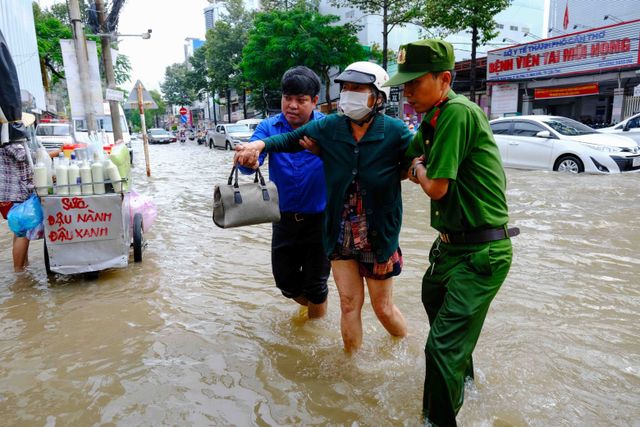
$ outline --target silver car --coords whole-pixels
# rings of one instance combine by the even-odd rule
[[[597,129],[601,132],[606,133],[611,133],[628,137],[636,141],[636,142],[640,147],[640,112],[630,117],[613,126],[605,128]]]
[[[207,136],[207,142],[210,148],[220,148],[229,150],[234,149],[236,145],[243,143],[248,142],[254,132],[246,125],[242,124],[219,124],[212,130],[208,131]]]

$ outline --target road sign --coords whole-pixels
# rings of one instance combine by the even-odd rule
[[[183,107],[181,107],[179,111],[180,115],[185,116],[188,112],[187,108]]]
[[[186,122],[187,124],[187,116],[185,115],[181,115],[180,119],[181,123],[185,124]]]
[[[105,99],[109,101],[114,101],[123,102],[124,100],[124,94],[122,91],[108,88],[106,88],[105,95]]]

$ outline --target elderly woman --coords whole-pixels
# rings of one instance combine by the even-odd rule
[[[382,111],[389,94],[389,89],[382,86],[389,78],[384,69],[370,62],[357,62],[350,65],[334,81],[341,84],[340,101],[341,114],[333,114],[320,121],[312,121],[292,132],[237,146],[234,160],[244,166],[257,167],[258,154],[263,150],[270,152],[294,152],[317,147],[324,164],[327,193],[327,205],[324,221],[324,248],[331,262],[334,279],[340,296],[341,314],[341,329],[345,350],[351,353],[361,346],[363,333],[361,315],[365,297],[365,281],[374,311],[380,322],[391,335],[398,337],[407,336],[406,320],[393,302],[392,294],[393,277],[401,273],[403,260],[398,240],[402,217],[401,182],[403,178],[400,163],[412,137],[411,133],[402,121],[384,115]]]

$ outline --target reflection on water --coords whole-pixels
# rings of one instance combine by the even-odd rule
[[[365,339],[361,352],[350,358],[341,351],[337,291],[332,283],[327,318],[305,322],[297,307],[283,299],[272,283],[269,259],[270,226],[264,225],[231,230],[218,229],[211,221],[213,184],[225,181],[230,168],[231,153],[189,144],[150,147],[152,178],[145,177],[141,146],[136,147],[135,185],[139,192],[153,197],[160,210],[142,263],[102,273],[97,280],[86,281],[80,276],[47,276],[44,271],[41,242],[32,243],[29,272],[18,276],[11,274],[10,234],[4,222],[0,228],[0,415],[4,425],[363,425],[419,425],[427,319],[420,301],[420,281],[427,262],[427,251],[436,233],[428,227],[428,203],[413,184],[404,183],[405,216],[401,239],[406,268],[395,284],[396,302],[407,318],[411,335],[403,340],[390,339],[367,304],[364,310]],[[508,170],[511,219],[523,232],[514,241],[514,260],[511,273],[494,302],[475,353],[478,381],[467,389],[466,402],[457,420],[465,426],[634,425],[640,417],[640,314],[639,262],[640,234],[639,176],[567,176],[555,173]]]

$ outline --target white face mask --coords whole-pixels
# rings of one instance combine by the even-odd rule
[[[371,94],[370,92],[364,92],[344,91],[340,93],[340,99],[339,103],[341,109],[345,115],[354,120],[360,120],[370,113],[372,108],[367,105]]]

